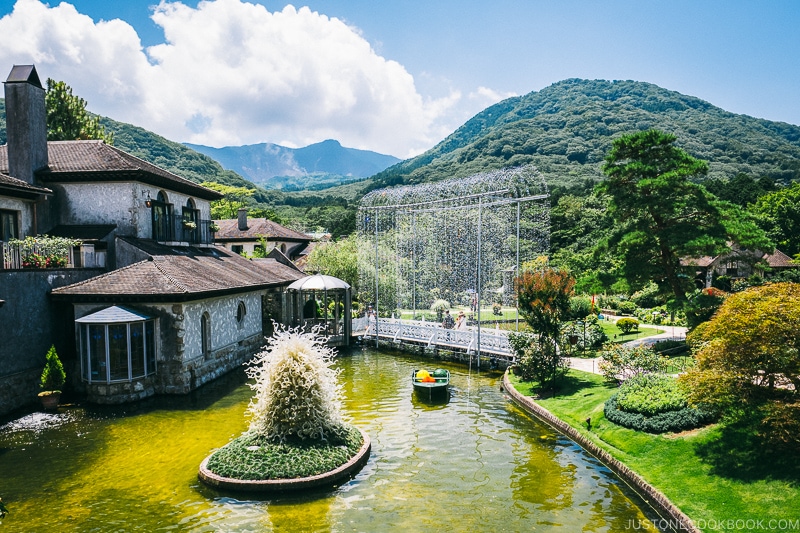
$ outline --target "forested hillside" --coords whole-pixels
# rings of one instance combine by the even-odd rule
[[[252,188],[252,184],[236,173],[222,168],[214,159],[199,153],[179,143],[171,141],[142,128],[110,119],[102,116],[101,121],[107,132],[113,133],[115,146],[133,155],[190,180],[201,183],[207,180],[234,186]]]
[[[623,134],[653,128],[677,135],[677,144],[693,156],[709,163],[708,185],[718,196],[732,195],[734,186],[745,176],[752,182],[761,179],[757,195],[769,190],[771,185],[800,181],[800,127],[730,113],[702,100],[642,82],[570,79],[554,84],[540,91],[502,101],[480,112],[432,149],[417,157],[398,163],[366,180],[318,191],[285,192],[265,189],[222,167],[211,158],[138,127],[102,118],[106,130],[114,133],[114,144],[135,155],[196,182],[213,181],[253,189],[254,207],[261,206],[274,210],[284,222],[309,231],[326,227],[341,235],[353,230],[358,199],[369,190],[386,186],[433,181],[517,165],[533,164],[541,171],[554,194],[554,205],[565,191],[584,197],[602,177],[600,166],[614,139]],[[0,143],[5,143],[4,101],[0,98]],[[559,228],[555,228],[554,245],[559,242]]]
[[[699,99],[642,82],[569,79],[552,85],[540,91],[505,100],[482,111],[429,151],[417,157],[400,163],[376,175],[370,188],[409,183],[415,183],[469,175],[486,170],[526,164],[535,164],[551,186],[569,188],[587,179],[601,179],[600,164],[610,148],[613,139],[624,133],[656,128],[676,135],[680,146],[695,157],[709,162],[709,178],[728,180],[742,172],[756,178],[766,176],[783,183],[800,179],[800,127],[730,113]]]

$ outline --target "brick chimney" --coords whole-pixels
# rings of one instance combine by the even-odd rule
[[[245,231],[248,229],[247,216],[247,208],[238,208],[238,227],[239,231]]]
[[[34,172],[48,165],[45,93],[34,65],[15,65],[4,84],[6,115],[7,146],[9,174],[13,177],[34,185]]]

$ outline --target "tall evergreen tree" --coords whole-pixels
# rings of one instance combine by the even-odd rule
[[[603,246],[621,258],[622,274],[633,289],[651,280],[669,288],[678,305],[684,305],[692,280],[681,268],[681,259],[718,255],[730,250],[730,243],[735,242],[745,248],[770,250],[772,245],[750,216],[733,204],[721,201],[691,180],[707,173],[709,166],[674,145],[676,136],[655,129],[623,136],[615,140],[603,166],[607,179],[598,185],[598,189],[609,196],[609,212],[616,222]]]
[[[62,81],[58,81],[48,78],[45,98],[47,118],[48,140],[76,140],[99,139],[103,140],[108,144],[113,144],[113,134],[107,133],[101,124],[98,116],[90,114],[86,109],[87,102],[72,93],[72,88]]]

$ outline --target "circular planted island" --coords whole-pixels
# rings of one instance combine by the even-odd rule
[[[332,368],[333,352],[316,334],[289,329],[278,329],[264,351],[256,355],[247,370],[255,393],[247,410],[251,425],[247,431],[210,455],[201,463],[198,478],[205,483],[216,488],[247,491],[276,492],[336,485],[356,474],[368,460],[371,447],[369,436],[358,428],[344,423],[341,417],[340,386],[337,381],[337,372]]]

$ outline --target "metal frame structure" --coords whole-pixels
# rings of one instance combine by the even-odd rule
[[[511,301],[512,290],[510,276],[503,276],[503,272],[519,272],[520,264],[546,252],[549,248],[549,192],[542,176],[532,165],[485,172],[467,177],[417,185],[375,190],[364,196],[358,210],[359,250],[359,270],[362,292],[358,299],[363,303],[371,302],[377,315],[387,317],[400,309],[411,309],[416,317],[418,310],[428,310],[435,299],[442,299],[463,307],[472,297],[477,300],[470,310],[479,318],[482,306],[503,294],[506,302]],[[480,323],[478,319],[476,352],[480,361]]]

